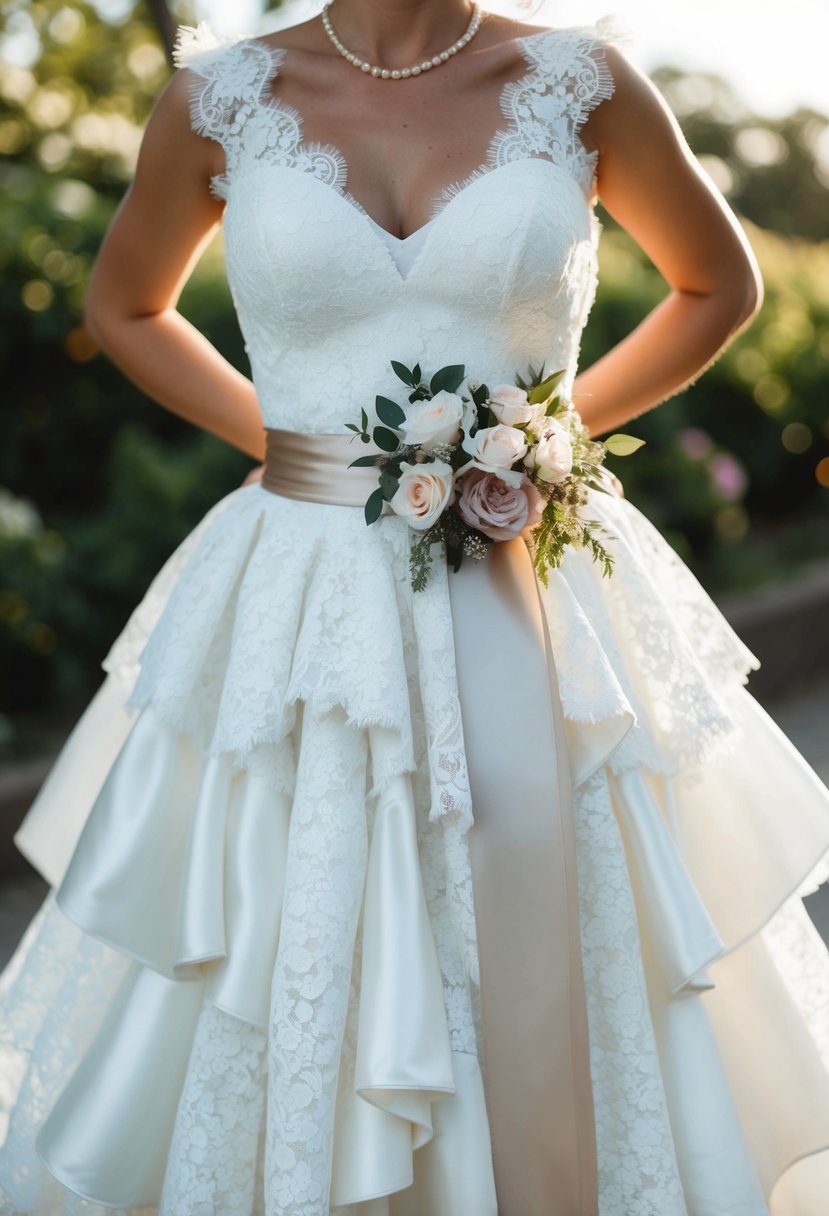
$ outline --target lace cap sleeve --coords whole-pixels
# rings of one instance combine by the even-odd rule
[[[226,154],[226,172],[211,179],[211,193],[226,199],[228,180],[239,154],[245,127],[260,105],[263,91],[275,68],[274,58],[264,46],[247,34],[218,34],[205,19],[195,26],[179,25],[173,49],[173,60],[178,69],[189,69],[188,93],[190,120],[193,130],[220,143]]]
[[[580,137],[580,131],[590,112],[614,93],[614,79],[604,51],[612,45],[628,51],[633,45],[633,36],[629,24],[617,13],[609,13],[593,23],[555,28],[539,36],[525,40],[525,53],[536,69],[531,93],[525,90],[520,103],[512,105],[517,126],[532,125],[534,143],[557,163],[563,163],[579,181],[586,193],[590,191],[596,169],[597,153],[587,151]],[[519,113],[522,105],[526,113]]]

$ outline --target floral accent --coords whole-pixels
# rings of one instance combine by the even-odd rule
[[[609,577],[614,559],[598,537],[606,533],[598,521],[585,518],[581,509],[588,501],[587,489],[609,492],[613,482],[600,467],[608,451],[626,456],[639,448],[644,441],[618,433],[601,442],[592,440],[572,402],[558,391],[565,368],[548,375],[529,367],[529,380],[490,388],[466,375],[464,364],[441,367],[426,383],[419,363],[412,368],[392,359],[392,369],[409,391],[407,406],[378,395],[374,406],[379,423],[370,428],[367,410],[361,409],[361,423],[344,423],[366,443],[374,442],[383,452],[355,459],[348,467],[377,465],[380,483],[364,505],[367,525],[379,519],[386,501],[419,535],[410,548],[410,572],[414,591],[426,587],[433,543],[444,543],[447,560],[456,572],[465,556],[484,558],[489,544],[524,536],[540,580],[547,586],[549,568],[560,566],[566,546],[587,547]]]

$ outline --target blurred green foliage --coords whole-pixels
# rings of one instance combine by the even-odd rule
[[[21,724],[58,706],[71,719],[100,678],[99,662],[162,562],[214,502],[239,484],[251,462],[147,400],[96,348],[80,322],[86,279],[109,220],[132,174],[143,126],[170,71],[148,8],[142,4],[7,0],[0,46],[6,60],[0,90],[0,347],[6,407],[0,414],[0,751],[14,747]],[[808,111],[773,122],[745,112],[720,80],[666,69],[654,74],[703,163],[743,217],[766,279],[766,303],[754,324],[693,387],[624,428],[648,440],[635,458],[610,462],[624,480],[627,494],[658,526],[713,592],[789,575],[829,549],[829,242],[824,241],[827,119]],[[587,366],[630,332],[665,293],[665,283],[635,245],[601,212],[603,231],[599,293],[582,342],[581,366]],[[180,309],[236,367],[249,371],[224,274],[219,233],[181,295]],[[174,20],[193,23],[192,11],[178,7]]]

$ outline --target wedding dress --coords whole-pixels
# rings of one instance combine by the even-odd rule
[[[453,641],[450,584],[458,576],[437,562],[427,591],[410,590],[408,525],[392,514],[367,527],[361,509],[282,497],[253,483],[220,500],[162,568],[106,658],[104,679],[14,839],[52,887],[0,979],[1,1095],[8,1133],[0,1155],[1,1212],[93,1216],[115,1206],[135,1216],[497,1216],[483,1089],[477,931],[468,850],[473,823]],[[555,660],[573,788],[580,924],[601,1216],[823,1216],[829,1202],[829,956],[800,898],[829,877],[829,792],[744,686],[758,664],[675,553],[630,501],[591,490],[590,515],[607,525],[616,562],[609,579],[584,551],[571,550],[539,594]],[[255,36],[217,37],[206,23],[179,30],[177,65],[188,71],[193,127],[225,148],[226,168],[210,185],[223,201],[227,272],[267,427],[334,435],[379,393],[401,399],[389,359],[433,369],[454,362],[492,386],[542,364],[576,374],[581,333],[595,296],[599,226],[590,200],[596,162],[578,137],[585,116],[614,89],[604,49],[625,36],[613,19],[518,38],[526,70],[501,96],[504,121],[480,167],[441,195],[430,221],[404,241],[384,231],[348,192],[344,157],[333,147],[303,142],[301,115],[278,98],[281,52]]]

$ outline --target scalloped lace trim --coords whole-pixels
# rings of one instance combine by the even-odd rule
[[[301,116],[295,107],[277,98],[271,87],[285,58],[285,48],[274,47],[251,35],[218,36],[205,20],[197,26],[180,26],[174,50],[175,65],[195,69],[188,89],[193,130],[217,140],[226,149],[226,171],[211,178],[210,188],[216,197],[227,200],[231,177],[246,146],[256,159],[265,159],[311,174],[340,194],[369,220],[373,218],[347,188],[348,170],[346,156],[334,144],[303,141]],[[502,89],[499,106],[508,124],[493,134],[484,161],[467,176],[439,189],[432,198],[431,223],[450,201],[483,175],[514,160],[542,158],[563,166],[588,193],[595,174],[597,154],[586,150],[578,134],[590,111],[614,93],[614,81],[605,57],[605,44],[625,45],[631,38],[626,26],[613,14],[591,25],[555,28],[514,40],[530,69],[518,80],[509,82]]]

